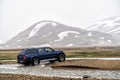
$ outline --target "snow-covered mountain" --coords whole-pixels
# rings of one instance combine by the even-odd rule
[[[85,46],[89,46],[87,45],[91,46],[98,45],[96,46],[109,45],[118,44],[118,40],[114,38],[114,37],[109,34],[104,33],[95,31],[89,31],[78,28],[73,27],[69,26],[53,21],[45,20],[46,21],[41,21],[34,24],[27,29],[17,35],[13,38],[7,42],[6,43],[3,47],[8,48],[13,48],[30,47],[40,47],[44,46],[57,47],[74,47]]]
[[[113,17],[107,18],[98,22],[92,26],[91,26],[85,29],[92,31],[100,31],[101,32],[113,34],[120,35],[120,16],[117,16]]]

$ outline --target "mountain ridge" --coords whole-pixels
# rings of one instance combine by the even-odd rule
[[[106,33],[95,31],[88,31],[83,29],[77,28],[71,26],[65,25],[55,21],[47,20],[42,20],[44,21],[40,21],[32,25],[28,28],[18,34],[10,40],[5,43],[3,47],[6,48],[15,48],[32,47],[41,47],[45,46],[52,47],[72,47],[89,46],[100,46],[109,45],[118,44],[118,40],[115,39],[114,36],[111,35]]]

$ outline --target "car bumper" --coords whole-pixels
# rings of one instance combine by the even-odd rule
[[[18,59],[17,63],[22,64],[27,64],[31,62],[27,60],[25,61],[19,61]]]

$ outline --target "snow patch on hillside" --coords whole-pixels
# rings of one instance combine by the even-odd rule
[[[51,23],[53,27],[57,26],[57,23],[53,22]]]
[[[53,41],[49,41],[50,45],[52,42]]]
[[[116,17],[118,18],[115,18],[111,20],[112,19],[107,19],[96,22],[96,24],[90,27],[86,28],[86,30],[97,31],[108,33],[114,33],[115,34],[120,33],[120,17]]]
[[[100,39],[106,39],[104,37],[100,37]]]
[[[120,31],[120,27],[117,28],[107,32],[108,33],[112,33],[113,32],[117,33],[117,31]]]
[[[59,39],[54,41],[55,42],[60,41],[64,39],[64,37],[68,36],[69,33],[76,34],[81,34],[79,32],[75,31],[65,31],[58,34]]]
[[[31,47],[35,47],[33,48],[37,47],[35,48],[42,47],[51,47],[51,45],[49,44],[43,44],[42,45],[30,46]]]
[[[112,43],[112,41],[111,40],[107,40],[107,42]]]
[[[120,20],[120,17],[117,17],[114,21],[113,19],[114,22]]]
[[[7,47],[9,47],[9,45],[4,46]]]
[[[73,43],[69,43],[71,44],[65,45],[68,47],[73,46]]]
[[[38,47],[50,47],[50,44],[43,44]]]
[[[76,38],[81,37],[76,35],[74,37]]]
[[[92,36],[92,33],[90,32],[86,35],[91,36]]]
[[[21,40],[22,39],[18,40],[15,42],[20,42]]]
[[[42,36],[45,37],[49,35],[53,33],[51,32],[48,33]]]
[[[19,45],[16,47],[21,48],[21,46]]]
[[[43,22],[45,23],[41,23],[35,26],[31,31],[28,37],[29,38],[30,38],[36,35],[37,32],[44,26],[49,23],[51,22]]]

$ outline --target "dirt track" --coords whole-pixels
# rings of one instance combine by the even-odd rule
[[[88,69],[103,69],[116,70],[120,70],[120,60],[105,60],[91,59],[82,59],[78,60],[68,60],[64,62],[60,63],[56,63],[51,66],[54,68],[61,68],[59,67],[66,68],[72,68],[85,69],[83,68]]]

